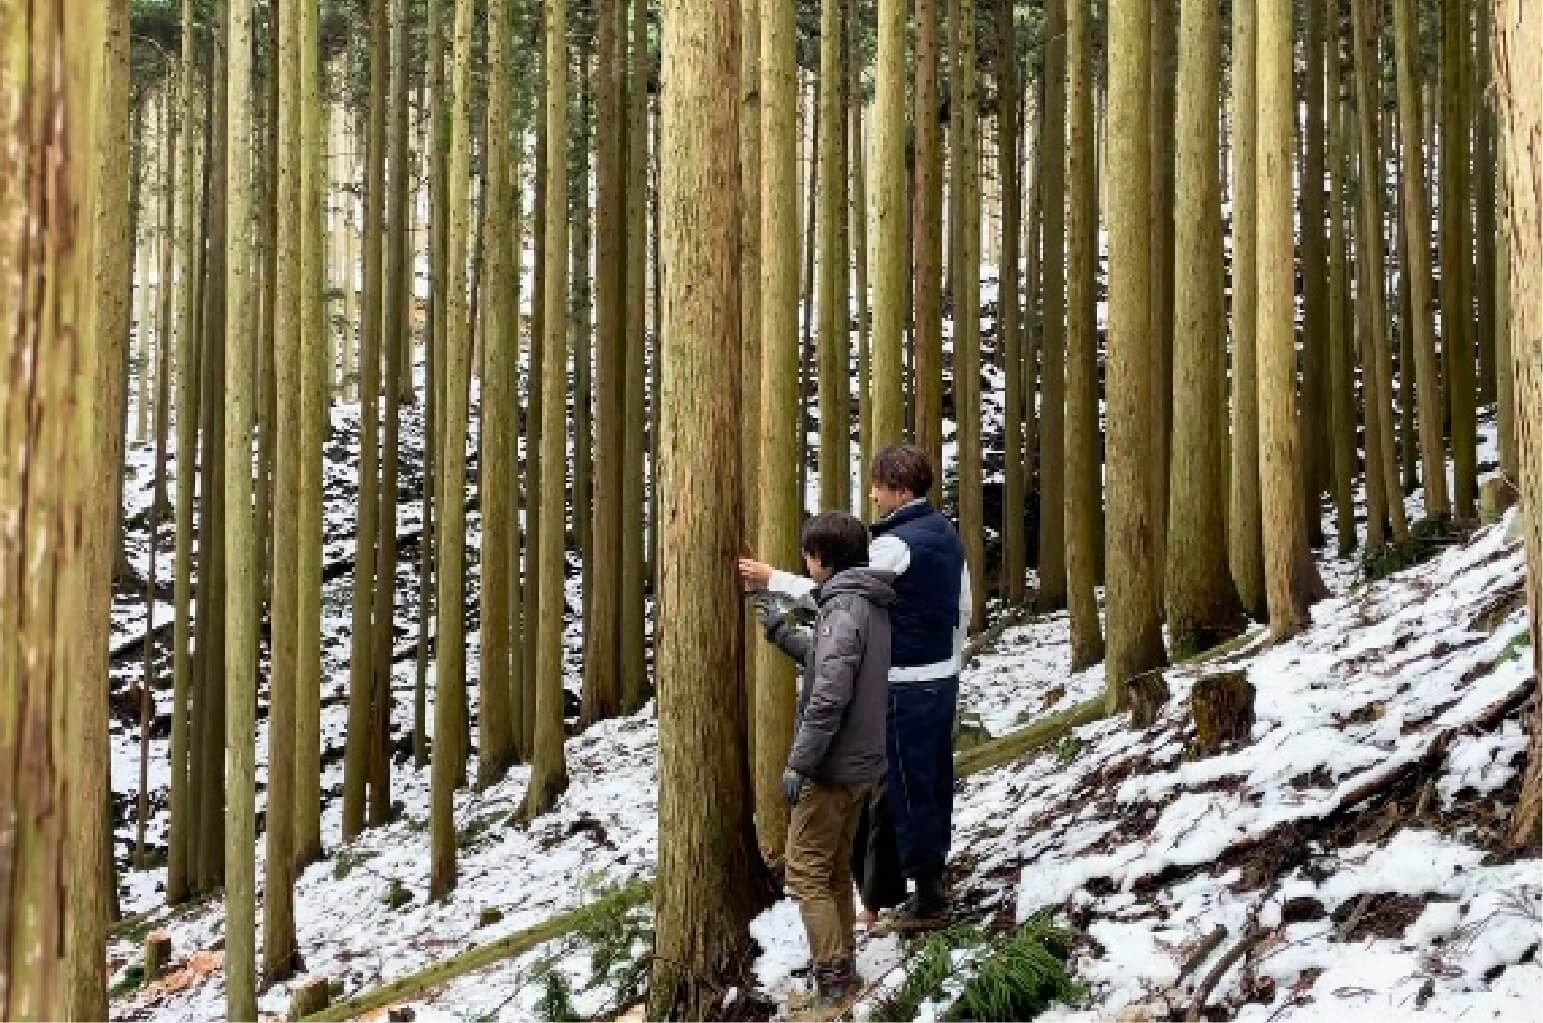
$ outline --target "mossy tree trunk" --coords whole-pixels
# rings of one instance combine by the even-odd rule
[[[1013,10],[1010,0],[998,0],[996,5],[997,47],[997,108],[998,176],[1001,192],[1001,249],[998,304],[998,350],[1004,374],[1004,475],[1002,521],[1002,560],[1003,594],[1009,604],[1020,605],[1025,601],[1026,538],[1025,533],[1025,462],[1023,446],[1023,410],[1022,333],[1019,300],[1020,195],[1017,134],[1020,96],[1017,72],[1018,61]]]
[[[846,0],[820,0],[820,71],[818,81],[818,128],[821,159],[816,169],[818,200],[816,223],[818,258],[818,340],[819,480],[821,509],[847,509],[851,505],[849,396],[850,388],[850,314],[844,282],[849,270],[847,253],[840,240],[845,216],[843,185],[847,171],[844,148],[846,121],[841,100],[846,75],[843,63],[843,10]]]
[[[901,442],[904,434],[902,343],[906,261],[904,256],[906,187],[905,131],[906,6],[902,0],[877,0],[877,59],[875,86],[873,162],[875,167],[874,214],[876,223],[871,370],[872,382],[874,451]],[[763,246],[768,242],[763,228]]]
[[[959,527],[971,580],[972,617],[971,632],[984,627],[985,585],[982,467],[980,340],[980,203],[979,128],[976,44],[976,0],[959,0],[958,52],[959,90],[951,101],[955,106],[958,135],[953,152],[960,172],[960,264],[954,277],[955,347],[954,395],[959,449],[958,501]]]
[[[1440,172],[1441,336],[1448,391],[1453,469],[1453,510],[1458,519],[1472,519],[1476,514],[1477,479],[1476,474],[1475,350],[1471,292],[1473,243],[1470,218],[1469,118],[1469,0],[1446,0],[1441,6],[1441,119]]]
[[[648,240],[645,207],[648,144],[647,101],[648,64],[647,18],[644,0],[631,0],[631,39],[626,96],[627,111],[625,287],[626,295],[621,421],[623,425],[621,503],[621,584],[619,680],[622,713],[634,713],[643,706],[648,690],[645,656],[645,584],[644,451],[645,431],[645,274]]]

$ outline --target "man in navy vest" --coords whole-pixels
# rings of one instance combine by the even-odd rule
[[[920,929],[940,923],[946,908],[942,879],[950,843],[953,794],[952,738],[963,649],[972,613],[970,578],[961,541],[951,523],[927,502],[934,476],[928,455],[918,447],[907,445],[883,449],[873,460],[870,496],[881,517],[871,526],[870,567],[895,574],[896,602],[891,606],[892,642],[887,740],[887,787],[901,869],[914,891],[893,920],[896,929]],[[814,589],[812,581],[747,558],[738,567],[748,586],[802,599]]]

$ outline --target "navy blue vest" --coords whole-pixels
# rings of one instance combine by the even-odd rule
[[[951,523],[928,503],[918,502],[906,505],[871,526],[873,536],[892,535],[904,542],[909,550],[909,566],[893,583],[897,599],[890,609],[893,667],[914,667],[948,660],[953,654],[954,631],[959,623],[961,578],[965,557],[961,540]]]

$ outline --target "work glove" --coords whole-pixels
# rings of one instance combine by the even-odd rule
[[[799,801],[805,780],[803,776],[793,769],[789,768],[783,772],[782,781],[782,790],[789,806],[795,806]]]
[[[783,623],[783,614],[775,599],[767,592],[763,591],[756,594],[752,599],[752,603],[757,620],[765,633],[769,634],[779,625]]]

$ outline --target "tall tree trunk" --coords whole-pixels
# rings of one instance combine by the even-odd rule
[[[252,432],[255,421],[251,383],[254,342],[250,326],[257,314],[251,229],[254,222],[252,131],[252,5],[250,0],[230,0],[227,13],[230,108],[226,123],[228,172],[226,199],[230,243],[223,286],[228,309],[225,340],[225,542],[228,571],[226,600],[227,627],[223,669],[227,684],[225,765],[229,772],[225,806],[226,1017],[232,1020],[256,1020],[255,975],[255,717],[257,690],[257,637],[260,615],[259,589],[254,583],[256,552],[261,549],[252,507]],[[264,966],[276,960],[270,944],[282,949],[286,963],[293,951],[292,869],[286,861],[279,890],[265,884]],[[281,13],[281,31],[299,33],[286,22],[300,14],[298,6]],[[289,858],[287,847],[275,853],[271,847],[267,858]],[[281,61],[290,56],[281,45]]]
[[[223,540],[225,503],[224,422],[226,279],[225,255],[228,225],[225,201],[227,173],[227,54],[222,21],[217,36],[222,43],[212,48],[209,80],[212,85],[205,122],[207,163],[206,171],[207,249],[201,330],[204,336],[203,386],[204,446],[202,454],[207,470],[208,485],[200,518],[200,541],[205,543],[201,569],[207,564],[208,591],[199,595],[207,599],[211,612],[200,627],[202,711],[205,725],[197,754],[200,832],[196,838],[199,888],[207,893],[219,887],[223,880],[225,803],[224,766],[226,719],[225,672],[219,668],[226,645],[226,616],[227,562]]]
[[[303,212],[302,42],[304,35],[302,4],[290,2],[279,6],[276,72],[279,89],[276,151],[285,155],[276,168],[276,245],[287,257],[280,262],[275,287],[275,340],[276,442],[274,484],[274,552],[267,794],[274,811],[266,818],[262,978],[265,985],[287,978],[295,965],[297,946],[293,910],[295,867],[294,849],[298,683],[297,676],[299,617],[298,544],[303,402],[303,256]],[[226,481],[233,500],[239,488]]]
[[[980,338],[980,215],[978,105],[976,47],[976,0],[959,0],[959,92],[950,101],[956,104],[959,132],[955,150],[961,175],[960,196],[961,264],[955,277],[955,367],[954,382],[959,460],[958,490],[959,528],[970,573],[972,606],[971,631],[984,626],[985,586],[982,468]]]
[[[903,0],[877,0],[877,65],[875,76],[874,133],[874,215],[876,223],[872,343],[873,450],[901,442],[904,431],[902,340],[905,261],[902,246],[905,240],[905,148],[906,120],[904,79],[906,58],[906,8]]]
[[[1047,32],[1045,59],[1045,115],[1039,145],[1039,186],[1047,200],[1043,206],[1042,303],[1042,401],[1038,431],[1039,446],[1039,577],[1038,610],[1047,611],[1065,606],[1066,596],[1063,436],[1065,335],[1064,186],[1066,67],[1065,40],[1066,0],[1049,0],[1046,6]],[[1160,215],[1154,221],[1154,227],[1166,219]]]
[[[1096,266],[1098,255],[1097,189],[1094,166],[1092,4],[1073,0],[1067,5],[1068,116],[1067,120],[1068,232],[1067,355],[1066,365],[1065,502],[1067,588],[1073,665],[1075,671],[1097,662],[1105,653],[1095,589],[1100,542],[1099,515],[1102,489],[1099,456],[1096,326]]]
[[[932,497],[935,501],[942,490],[942,360],[941,337],[942,248],[942,153],[939,87],[939,33],[937,0],[916,0],[915,87],[915,174],[913,230],[914,257],[913,314],[916,353],[913,374],[916,444],[927,453],[936,473]],[[877,380],[878,279],[885,271],[884,264],[893,257],[884,249],[885,239],[881,236],[875,249],[875,331],[870,343],[870,376]],[[876,193],[884,186],[886,170],[881,156],[875,160]],[[870,459],[879,447],[870,436],[867,455]],[[876,394],[872,382],[864,393],[865,404]],[[877,429],[870,409],[869,433]],[[875,103],[875,133],[879,106]]]
[[[742,529],[748,543],[754,543],[759,534],[759,515],[762,345],[761,328],[761,213],[760,0],[741,0],[739,77],[740,113],[738,124],[740,231],[738,252],[741,294],[741,396],[740,437]],[[757,707],[755,672],[762,631],[754,617],[746,615],[742,663],[749,710]],[[634,186],[644,184],[629,158],[629,270],[643,250],[633,235],[631,206],[640,196],[633,195]],[[634,297],[629,283],[629,345],[642,342],[631,331]],[[755,727],[751,725],[747,737],[752,769],[755,762]],[[628,387],[629,422],[638,422],[641,406],[634,412]],[[629,132],[646,131],[646,126],[629,117]],[[635,76],[629,83],[629,105],[638,84]]]
[[[532,311],[527,367],[525,526],[526,543],[524,568],[522,698],[523,748],[528,759],[533,755],[536,729],[537,680],[540,610],[543,595],[538,572],[543,504],[543,453],[546,308],[547,246],[548,242],[547,221],[550,151],[546,105],[537,108],[533,198],[533,278]],[[555,72],[546,64],[549,47],[543,46],[538,94],[545,98],[549,90],[548,80]],[[566,64],[559,61],[555,74],[566,74]],[[564,471],[560,461],[556,471]]]
[[[591,37],[584,38],[579,45],[575,82],[578,91],[570,107],[576,118],[569,143],[570,163],[574,179],[585,184],[570,191],[570,254],[569,273],[572,284],[569,295],[570,333],[574,364],[572,395],[574,442],[571,509],[577,552],[581,567],[583,663],[583,674],[593,679],[595,658],[591,656],[596,608],[592,539],[595,511],[593,486],[596,457],[595,317],[594,298],[600,289],[597,280],[604,268],[597,262],[591,276],[592,214],[589,184],[591,169],[589,142],[592,98],[596,87],[591,75]],[[611,144],[597,133],[597,150]],[[595,75],[607,74],[596,65]]]
[[[1220,400],[1225,357],[1221,210],[1217,153],[1221,50],[1218,0],[1182,0],[1178,92],[1180,99],[1175,134],[1180,141],[1176,171],[1175,251],[1184,254],[1175,285],[1173,428],[1165,596],[1169,642],[1176,657],[1188,657],[1240,632],[1246,622],[1227,568],[1221,464],[1222,456]]]
[[[723,991],[739,982],[750,952],[748,925],[755,906],[756,851],[747,765],[742,688],[722,684],[739,676],[740,622],[722,609],[741,606],[732,567],[741,542],[737,448],[719,442],[739,430],[739,261],[721,257],[738,249],[737,147],[721,143],[737,137],[738,0],[692,3],[668,0],[663,11],[662,133],[669,151],[662,159],[661,221],[667,273],[660,488],[663,523],[658,666],[660,681],[660,846],[655,915],[658,938],[648,1001],[651,1018],[713,1019],[721,1010]],[[776,52],[783,41],[772,31],[763,36],[763,60]],[[763,16],[782,5],[763,0]],[[702,814],[704,795],[715,812]]]
[[[1151,214],[1150,252],[1152,264],[1148,285],[1152,290],[1149,311],[1154,346],[1151,357],[1151,369],[1155,376],[1152,393],[1154,405],[1152,456],[1155,465],[1147,477],[1151,490],[1157,594],[1160,608],[1166,555],[1169,481],[1172,443],[1173,342],[1175,270],[1174,219],[1176,71],[1179,0],[1153,0],[1149,5],[1151,18],[1150,117],[1146,127],[1150,134]],[[1047,467],[1041,466],[1042,480]]]
[[[1367,430],[1367,473],[1380,472],[1395,541],[1402,544],[1408,537],[1408,526],[1400,482],[1394,438],[1387,337],[1382,210],[1383,187],[1377,117],[1381,106],[1380,79],[1378,10],[1367,6],[1367,0],[1359,0],[1352,11],[1361,168],[1360,227],[1358,246],[1363,250],[1363,276],[1357,299],[1369,304],[1371,332],[1364,340],[1363,367],[1366,373],[1368,407],[1375,403],[1375,431]]]
[[[468,392],[472,351],[468,309],[467,266],[470,202],[472,1],[456,0],[451,52],[450,117],[452,137],[448,171],[448,201],[450,212],[447,252],[447,325],[440,468],[441,519],[438,537],[438,621],[436,659],[435,747],[431,767],[431,899],[445,898],[455,887],[456,871],[453,790],[464,769],[464,751],[457,738],[456,692],[465,693],[464,599],[465,507],[464,503]],[[564,319],[559,314],[548,321],[562,345]],[[565,245],[550,250],[561,260]],[[560,301],[548,307],[562,309]]]
[[[407,317],[412,285],[409,263],[409,228],[406,70],[407,66],[406,9],[396,0],[388,13],[392,20],[391,39],[390,119],[387,130],[390,172],[384,239],[380,352],[384,406],[380,473],[378,530],[372,615],[374,649],[371,658],[368,822],[375,827],[387,823],[390,815],[392,677],[397,556],[397,500],[400,465],[400,368],[410,347]],[[305,512],[318,518],[306,525],[306,543],[314,542],[319,535],[319,494],[307,486]],[[320,431],[315,431],[306,440],[307,469],[320,464]],[[303,829],[296,834],[301,856],[319,849],[319,837],[310,850]],[[307,385],[307,399],[322,400],[319,386]],[[304,784],[309,785],[313,771],[308,767]],[[302,743],[302,764],[308,753]]]
[[[1155,348],[1160,341],[1152,332],[1151,239],[1151,28],[1147,6],[1137,0],[1111,0],[1109,12],[1109,51],[1112,55],[1109,99],[1111,184],[1109,213],[1108,440],[1108,562],[1117,568],[1108,579],[1107,699],[1111,710],[1123,705],[1125,680],[1164,662],[1156,542],[1158,524],[1153,515],[1151,474],[1158,471]]]
[[[1308,606],[1324,592],[1307,545],[1295,395],[1294,276],[1281,270],[1294,265],[1292,179],[1293,141],[1291,0],[1257,0],[1256,103],[1257,142],[1255,192],[1257,223],[1255,258],[1259,463],[1266,591],[1272,636],[1281,641],[1308,623]]]
[[[371,0],[369,48],[369,100],[365,165],[364,285],[360,348],[361,372],[361,429],[350,670],[342,832],[345,841],[357,836],[364,828],[371,742],[374,634],[372,612],[375,577],[375,547],[378,536],[379,445],[377,408],[382,381],[380,348],[383,283],[383,239],[385,136],[388,49],[386,0]]]
[[[1431,219],[1425,173],[1424,138],[1420,101],[1419,33],[1414,0],[1393,0],[1401,148],[1402,206],[1410,260],[1405,272],[1410,284],[1410,306],[1413,319],[1402,328],[1412,335],[1417,386],[1418,422],[1425,506],[1430,517],[1443,518],[1450,514],[1443,435],[1444,407],[1434,333],[1430,256]]]
[[[1543,698],[1543,535],[1543,418],[1536,413],[1543,401],[1543,225],[1540,197],[1543,193],[1543,97],[1538,86],[1543,77],[1543,8],[1516,0],[1502,0],[1496,13],[1496,80],[1504,101],[1502,136],[1506,150],[1509,253],[1512,286],[1511,307],[1516,410],[1524,531],[1529,569],[1527,588],[1532,630],[1533,670]],[[1530,748],[1521,797],[1513,814],[1510,840],[1513,847],[1535,846],[1543,829],[1543,816],[1540,812],[1540,780],[1543,776],[1543,715],[1534,710]]]
[[[193,870],[188,858],[192,833],[189,782],[189,702],[192,697],[193,657],[191,627],[194,496],[196,491],[200,339],[195,327],[198,298],[197,252],[201,231],[195,197],[199,170],[195,165],[197,90],[195,84],[193,0],[183,0],[181,11],[181,61],[179,71],[182,109],[181,174],[178,183],[183,213],[178,240],[180,290],[178,311],[177,346],[175,557],[173,644],[173,710],[171,740],[167,882],[167,902],[174,905],[188,899]]]
[[[849,238],[853,255],[858,344],[856,392],[858,396],[859,455],[855,502],[865,520],[869,514],[866,483],[873,452],[872,434],[871,363],[871,322],[868,283],[868,220],[863,119],[864,98],[862,84],[857,0],[848,0],[846,42],[847,86],[846,95],[849,124],[847,148],[849,163]]]
[[[586,565],[591,565],[585,597],[586,644],[583,669],[582,720],[588,724],[614,716],[620,711],[620,584],[623,415],[623,389],[626,352],[626,217],[624,77],[625,0],[602,0],[597,5],[597,187],[595,280],[597,345],[595,388],[596,449],[593,468],[591,545],[586,549]]]
[[[517,291],[515,257],[518,238],[513,228],[512,134],[513,0],[495,0],[489,10],[488,159],[488,288],[481,415],[482,459],[479,476],[484,534],[481,599],[482,644],[479,677],[480,718],[478,785],[483,788],[501,779],[515,759],[513,688],[516,623],[511,614],[511,595],[518,591],[518,525],[515,472],[517,424],[518,308],[511,303]]]
[[[1327,401],[1327,267],[1324,231],[1324,77],[1326,5],[1332,0],[1305,0],[1303,26],[1305,122],[1300,202],[1301,260],[1304,299],[1299,420],[1302,449],[1304,516],[1310,547],[1320,547],[1323,541],[1321,498],[1331,476],[1327,426],[1331,418]]]
[[[1501,470],[1510,481],[1520,483],[1520,460],[1517,440],[1516,355],[1513,333],[1510,237],[1509,157],[1505,126],[1497,114],[1496,148],[1499,209],[1497,213],[1497,229],[1494,241],[1497,251],[1494,283],[1497,393],[1497,436]],[[1496,79],[1501,78],[1497,67]]]
[[[1025,461],[1023,452],[1022,335],[1019,299],[1020,190],[1018,176],[1018,106],[1021,99],[1017,78],[1017,45],[1011,0],[997,0],[997,107],[998,171],[1002,203],[1001,254],[999,272],[998,357],[1004,371],[1004,475],[1002,521],[1002,567],[1004,596],[1010,605],[1021,605],[1025,599],[1026,542],[1025,531]]]
[[[567,282],[562,259],[567,247],[566,213],[569,184],[560,140],[567,138],[566,0],[551,0],[544,6],[547,71],[545,109],[547,137],[546,192],[543,363],[540,384],[543,393],[542,464],[547,477],[539,491],[542,525],[536,569],[539,612],[536,633],[534,739],[531,772],[522,814],[528,818],[544,813],[567,786],[564,750],[562,633],[565,614],[564,579],[564,488],[566,433],[564,421],[566,381],[564,333],[562,315]]]
[[[129,5],[118,0],[105,4],[82,34],[89,40],[102,39],[91,65],[94,113],[85,118],[92,132],[80,150],[65,145],[62,156],[83,150],[92,165],[90,189],[81,193],[92,215],[86,247],[92,262],[92,305],[83,310],[83,335],[91,339],[81,358],[90,410],[75,421],[87,428],[78,440],[86,469],[81,542],[84,555],[80,610],[86,626],[78,670],[64,669],[68,712],[63,721],[69,751],[65,794],[71,811],[71,840],[64,849],[65,996],[69,1019],[95,1019],[107,1013],[105,951],[112,887],[107,687],[100,682],[108,676],[108,632],[115,561],[120,555],[121,484],[106,489],[91,480],[121,480],[126,413],[126,376],[134,241],[128,179],[120,170],[130,164]],[[60,246],[69,247],[73,238],[68,213],[62,215]],[[29,354],[25,325],[12,354],[18,360]],[[45,270],[43,274],[49,301],[61,300]],[[69,573],[61,586],[68,609],[73,581]],[[30,446],[21,447],[21,462],[30,465]],[[67,351],[75,346],[60,338],[54,342]],[[17,402],[25,408],[32,403],[19,393]],[[30,486],[23,480],[17,489],[23,496]],[[31,432],[17,422],[17,436]],[[24,245],[19,234],[12,250]]]
[[[798,485],[799,436],[804,416],[798,400],[799,360],[797,329],[796,82],[794,5],[792,0],[760,0],[761,203],[760,222],[761,256],[761,343],[759,483],[757,553],[773,565],[792,566],[799,562],[798,536],[803,500]],[[794,670],[790,661],[767,643],[757,645],[754,763],[755,816],[761,851],[772,857],[785,846],[788,810],[779,784],[793,734]],[[667,245],[662,258],[669,259],[672,275],[678,253]],[[673,345],[679,340],[668,335],[663,343]],[[665,285],[674,289],[677,280],[670,278]]]
[[[819,507],[826,509],[850,509],[850,428],[848,402],[850,387],[850,311],[842,282],[849,270],[847,251],[839,242],[845,213],[842,191],[847,169],[843,144],[846,126],[841,98],[844,87],[842,12],[846,0],[821,0],[817,127],[821,157],[817,167],[818,212],[815,225],[818,241],[818,315]]]
[[[1357,423],[1348,308],[1350,299],[1346,250],[1346,164],[1348,157],[1345,126],[1348,116],[1348,103],[1341,99],[1340,55],[1336,17],[1328,61],[1328,96],[1333,97],[1328,126],[1328,169],[1330,181],[1329,220],[1329,330],[1331,445],[1333,460],[1333,483],[1339,556],[1347,557],[1357,546],[1354,498]],[[1410,332],[1406,321],[1403,331]]]
[[[1265,579],[1262,542],[1258,383],[1256,242],[1257,236],[1257,64],[1258,0],[1237,0],[1233,8],[1233,143],[1235,183],[1232,220],[1232,324],[1233,346],[1232,458],[1229,476],[1228,546],[1230,570],[1244,609],[1255,619],[1266,615]]]
[[[1442,5],[1441,72],[1441,245],[1441,333],[1449,390],[1453,463],[1453,509],[1459,519],[1472,519],[1476,513],[1475,347],[1472,317],[1471,272],[1472,238],[1470,233],[1468,75],[1469,18],[1467,0],[1447,0]]]
[[[93,262],[122,270],[128,242],[118,232],[100,231],[100,217],[123,215],[122,152],[103,166],[99,144],[127,127],[127,4],[101,4],[77,13],[66,30],[62,7],[46,5],[0,24],[0,44],[9,72],[0,82],[10,172],[0,183],[0,243],[10,255],[7,293],[0,297],[0,358],[9,370],[0,380],[0,517],[15,525],[0,543],[0,695],[0,761],[9,767],[0,779],[7,834],[0,856],[7,892],[0,914],[0,1014],[9,1019],[86,1018],[104,1014],[105,893],[100,889],[102,843],[81,850],[82,836],[99,837],[105,793],[91,778],[106,766],[107,692],[94,668],[105,666],[109,627],[107,596],[114,544],[106,511],[115,497],[108,454],[123,425],[110,403],[121,373],[113,337],[86,338],[86,331],[108,325]],[[69,536],[69,521],[87,522],[87,537]],[[24,87],[28,81],[53,83],[49,89]],[[120,283],[112,300],[127,299]]]
[[[645,364],[645,270],[647,263],[647,226],[645,218],[645,194],[647,178],[647,96],[648,64],[647,19],[644,0],[631,0],[632,40],[627,84],[626,239],[623,256],[626,264],[626,296],[622,406],[623,440],[622,446],[621,523],[620,696],[622,713],[635,713],[647,699],[647,672],[645,660],[645,523],[644,516]],[[749,428],[742,425],[741,438],[750,434]]]
[[[1493,4],[1481,2],[1473,4],[1475,49],[1470,84],[1475,101],[1473,105],[1473,151],[1472,155],[1474,210],[1474,274],[1469,288],[1477,310],[1477,330],[1478,398],[1483,403],[1495,402],[1497,389],[1494,284],[1496,266],[1494,241],[1497,230],[1495,116],[1493,106],[1493,70],[1491,56]]]

